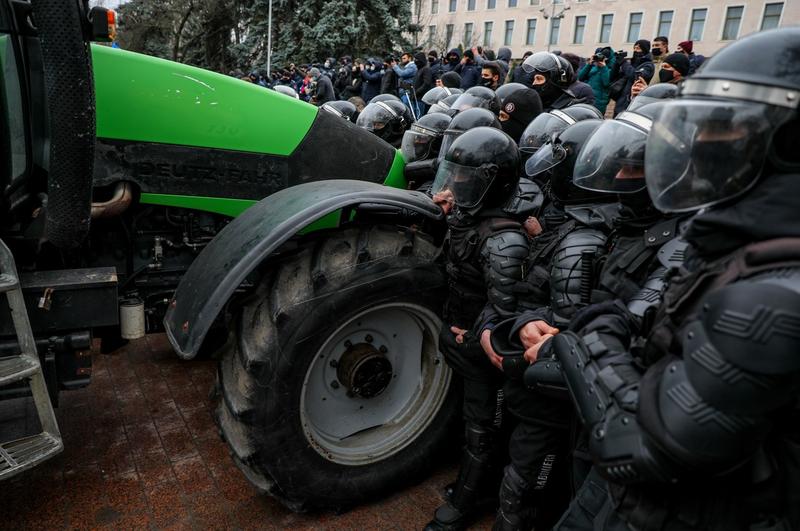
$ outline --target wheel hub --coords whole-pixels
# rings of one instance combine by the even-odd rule
[[[350,394],[364,398],[372,398],[379,395],[388,387],[393,375],[391,362],[385,357],[383,353],[368,343],[359,343],[348,346],[338,362],[337,373],[338,380],[343,384]]]

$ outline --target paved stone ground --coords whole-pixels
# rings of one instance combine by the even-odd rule
[[[216,362],[205,360],[182,362],[173,354],[164,336],[149,336],[107,356],[95,353],[92,385],[82,390],[62,393],[57,415],[64,438],[65,452],[36,469],[0,484],[0,529],[298,529],[407,530],[422,529],[441,500],[440,488],[457,474],[453,463],[431,463],[432,475],[425,482],[379,502],[341,514],[296,515],[269,497],[259,494],[235,467],[212,419],[213,404],[208,395],[215,377]],[[491,515],[487,515],[474,529],[490,529]],[[10,431],[0,415],[0,436],[6,437]],[[10,411],[7,402],[0,414]]]

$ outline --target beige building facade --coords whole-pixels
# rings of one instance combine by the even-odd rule
[[[607,46],[632,52],[633,43],[639,39],[652,39],[661,35],[669,37],[670,51],[674,51],[679,42],[689,39],[694,40],[694,51],[709,57],[727,44],[745,35],[766,29],[800,24],[800,0],[684,0],[676,2],[661,0],[415,0],[411,11],[420,30],[415,37],[419,46],[441,51],[460,46],[465,48],[477,45],[496,50],[503,46],[511,48],[514,58],[520,58],[525,51],[559,50],[589,57],[597,47]],[[769,51],[765,49],[765,59],[769,58]]]

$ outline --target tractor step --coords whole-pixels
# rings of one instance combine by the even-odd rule
[[[0,480],[9,478],[48,459],[57,454],[64,448],[60,438],[44,432],[35,435],[0,444]]]
[[[18,278],[11,274],[7,273],[2,273],[4,274],[0,274],[0,293],[11,291],[19,287],[19,282]]]
[[[29,377],[36,372],[40,368],[40,364],[38,360],[30,355],[23,354],[18,356],[0,357],[0,386],[9,384]]]

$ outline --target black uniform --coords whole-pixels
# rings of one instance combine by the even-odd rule
[[[611,497],[595,523],[600,530],[623,526],[639,530],[787,530],[800,528],[800,413],[797,403],[800,392],[800,205],[796,192],[800,171],[800,156],[790,138],[799,125],[797,93],[800,88],[800,64],[790,61],[780,72],[760,63],[758,51],[768,45],[780,56],[790,56],[800,49],[800,29],[784,29],[752,35],[722,50],[682,87],[681,96],[664,108],[647,144],[646,177],[655,206],[667,211],[707,209],[692,219],[684,236],[690,245],[680,274],[672,278],[641,352],[630,342],[636,332],[624,308],[605,316],[608,323],[587,326],[586,335],[560,334],[552,341],[574,400],[589,431],[589,447],[598,471],[609,480]]]

